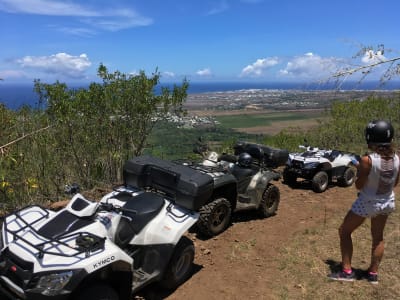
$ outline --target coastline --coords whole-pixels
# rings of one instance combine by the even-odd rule
[[[358,98],[357,94],[369,94],[373,93],[386,94],[398,91],[399,86],[395,81],[390,85],[385,86],[386,89],[377,89],[377,83],[366,83],[362,86],[352,83],[346,85],[347,89],[335,90],[333,85],[328,85],[301,83],[279,83],[257,82],[189,82],[188,95],[186,103],[188,106],[211,107],[221,106],[221,108],[234,104],[230,99],[235,99],[243,104],[245,99],[250,100],[247,104],[257,105],[257,98],[263,98],[262,102],[266,102],[264,98],[268,98],[273,102],[280,102],[279,98],[285,97],[291,102],[295,101],[300,98],[308,97],[313,98],[312,94],[327,98],[332,98],[332,95],[340,99],[345,94],[350,94],[354,95]],[[10,109],[17,109],[24,105],[35,108],[38,104],[39,97],[34,91],[33,84],[16,84],[0,82],[0,102]],[[159,83],[159,90],[163,86],[172,88],[174,84],[178,85],[181,83]],[[74,89],[81,87],[72,85],[70,87]],[[230,109],[238,108],[235,104]],[[293,109],[299,109],[302,107],[294,107]]]

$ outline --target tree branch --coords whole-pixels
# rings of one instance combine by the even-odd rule
[[[355,68],[342,71],[340,71],[332,75],[334,77],[340,77],[346,75],[352,75],[352,74],[360,71],[365,69],[369,69],[377,66],[383,64],[392,62],[390,63],[392,63],[398,60],[400,60],[400,57],[396,57],[388,60],[384,60],[371,64],[364,66],[362,66]]]
[[[46,130],[51,127],[50,124],[49,126],[36,130],[30,133],[24,135],[4,145],[0,146],[0,150],[3,154],[4,149],[11,145],[20,141],[30,136],[38,133],[42,131]]]

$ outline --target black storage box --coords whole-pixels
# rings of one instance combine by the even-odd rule
[[[285,165],[288,159],[289,155],[289,151],[285,149],[278,149],[267,146],[254,143],[239,141],[234,147],[234,152],[236,156],[244,152],[248,153],[255,159],[259,160],[263,160],[263,162],[267,167],[276,168]]]
[[[124,166],[123,171],[124,185],[129,186],[142,188],[151,187],[162,191],[174,199],[177,204],[191,210],[197,210],[207,202],[212,195],[214,184],[213,178],[209,175],[201,172],[192,168],[169,161],[149,156],[141,156],[128,160]]]

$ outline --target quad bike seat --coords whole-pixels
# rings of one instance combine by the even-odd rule
[[[232,170],[232,175],[234,175],[237,180],[237,187],[238,193],[244,193],[246,190],[251,180],[253,175],[257,172],[256,170],[250,167],[242,167],[238,165],[235,165]]]
[[[124,246],[152,220],[161,210],[164,204],[164,199],[161,195],[151,192],[145,192],[135,196],[129,196],[124,193],[115,196],[118,200],[126,202],[125,203],[122,208],[130,211],[123,211],[123,215],[117,228],[115,239],[116,244],[120,246]]]
[[[288,159],[289,155],[289,151],[286,149],[278,149],[270,147],[266,145],[259,144],[248,142],[242,141],[238,141],[234,147],[234,154],[238,155],[241,153],[246,152],[250,154],[259,164],[263,164],[268,167],[275,168],[285,165]]]
[[[327,158],[332,162],[338,157],[342,154],[342,152],[338,150],[332,150],[326,158]]]

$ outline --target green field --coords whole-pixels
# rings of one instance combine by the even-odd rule
[[[249,113],[216,116],[215,119],[220,123],[222,127],[227,128],[247,128],[263,126],[271,126],[273,123],[287,121],[314,120],[318,118],[323,116],[323,112],[270,112],[266,113],[259,113],[261,114]]]

